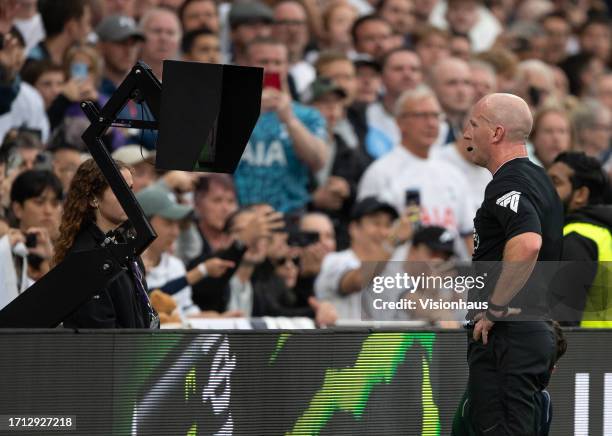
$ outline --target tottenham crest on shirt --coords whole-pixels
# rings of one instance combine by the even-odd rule
[[[515,191],[511,191],[496,200],[496,204],[503,207],[506,207],[517,213],[521,194],[521,192]]]

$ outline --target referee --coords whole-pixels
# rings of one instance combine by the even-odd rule
[[[490,274],[487,280],[491,282],[481,290],[472,289],[469,300],[489,303],[486,311],[468,313],[468,361],[469,369],[468,392],[468,417],[473,431],[479,435],[506,435],[519,436],[536,435],[541,411],[535,402],[536,394],[547,385],[555,353],[554,331],[547,321],[546,289],[544,281],[536,279],[535,267],[537,261],[559,261],[561,257],[563,216],[563,207],[555,190],[544,170],[531,162],[527,157],[526,142],[532,128],[533,120],[529,107],[521,98],[508,94],[491,94],[482,98],[473,108],[464,135],[473,162],[489,170],[494,177],[486,188],[484,200],[474,219],[474,259],[476,268],[485,260],[497,264],[497,274]]]

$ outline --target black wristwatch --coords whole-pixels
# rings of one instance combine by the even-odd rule
[[[488,302],[487,310],[486,315],[489,320],[494,321],[498,321],[504,318],[505,318],[505,316],[508,312],[508,305],[501,306]],[[502,312],[502,316],[497,316],[491,312],[493,311],[498,312]]]

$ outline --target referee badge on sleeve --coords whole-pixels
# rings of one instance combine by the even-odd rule
[[[517,213],[521,194],[521,192],[516,191],[512,191],[505,194],[496,200],[496,204],[502,207],[508,208]]]

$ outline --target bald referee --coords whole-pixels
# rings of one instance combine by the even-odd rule
[[[559,261],[561,256],[563,208],[555,190],[544,170],[530,161],[527,156],[526,141],[532,128],[533,120],[529,107],[521,98],[508,94],[491,94],[484,97],[474,106],[464,133],[470,155],[474,163],[488,169],[494,177],[486,187],[485,198],[474,220],[474,261],[503,261],[494,279],[483,289],[470,291],[470,301],[488,302],[487,311],[468,313],[468,360],[469,370],[467,415],[474,432],[479,435],[500,435],[525,436],[538,434],[541,409],[535,402],[536,394],[547,385],[555,356],[555,342],[553,329],[547,321],[546,287],[543,281],[535,280],[534,268],[537,261]]]

